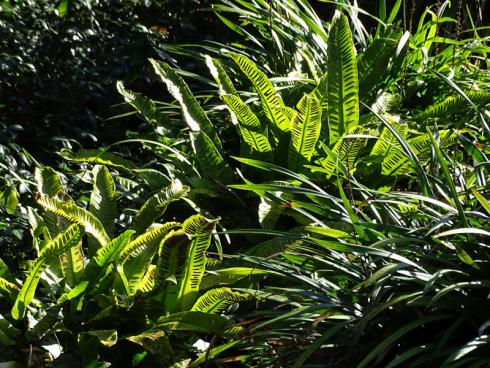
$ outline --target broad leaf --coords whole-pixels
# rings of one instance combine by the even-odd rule
[[[46,195],[41,195],[38,200],[38,203],[43,206],[46,210],[64,218],[69,221],[84,226],[86,232],[91,235],[103,246],[109,242],[110,240],[104,228],[99,220],[94,215],[70,202],[65,202],[55,197],[51,198]]]
[[[292,121],[291,128],[291,139],[289,148],[288,163],[289,169],[295,171],[299,171],[304,164],[310,161],[320,134],[321,126],[321,108],[317,99],[312,95],[304,95],[299,102],[297,107],[299,112]]]
[[[196,158],[202,173],[216,181],[226,184],[232,182],[233,172],[231,168],[223,158],[219,151],[208,136],[203,131],[191,133],[191,143],[196,156]]]
[[[131,228],[138,234],[142,233],[160,217],[162,216],[169,204],[180,199],[188,193],[190,187],[182,185],[181,180],[176,179],[168,186],[148,199],[138,212],[133,221]]]
[[[162,80],[166,84],[169,91],[175,99],[179,102],[185,119],[191,131],[196,132],[203,131],[211,140],[218,149],[221,149],[221,141],[217,135],[214,127],[204,111],[198,103],[187,85],[180,75],[166,63],[150,59],[150,61],[156,73]]]
[[[23,284],[21,289],[18,295],[11,313],[14,319],[18,319],[23,318],[27,307],[34,297],[37,286],[42,274],[53,260],[61,254],[72,247],[77,245],[81,239],[82,233],[78,225],[74,224],[51,240],[46,247],[44,247],[40,255],[32,264],[29,269],[29,273]]]
[[[285,132],[289,130],[289,120],[287,116],[280,108],[284,106],[284,102],[278,93],[277,93],[272,84],[265,74],[247,57],[237,53],[231,52],[227,55],[231,57],[245,75],[253,84],[260,98],[263,110],[266,116],[273,125],[274,129]]]
[[[249,294],[241,293],[232,290],[228,288],[218,288],[216,289],[212,289],[208,291],[200,297],[198,299],[195,303],[191,310],[195,311],[199,311],[211,314],[220,314],[230,305],[244,301],[250,300],[253,297]]]
[[[267,137],[267,130],[263,129],[258,118],[246,104],[242,101],[240,97],[232,95],[223,95],[222,98],[227,105],[237,118],[239,123],[240,131],[245,142],[254,152],[258,154],[258,158],[262,158],[270,161],[272,148]]]
[[[334,18],[328,41],[328,58],[327,62],[328,80],[328,124],[330,133],[329,146],[333,146],[341,136],[357,126],[359,122],[358,74],[353,42],[347,17],[337,12]]]

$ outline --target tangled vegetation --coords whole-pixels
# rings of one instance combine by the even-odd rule
[[[488,67],[488,27],[483,23],[484,5],[459,2],[379,1],[362,10],[355,1],[259,0],[223,0],[210,3],[196,0],[183,3],[228,29],[219,40],[197,36],[192,42],[169,42],[168,29],[154,28],[150,52],[130,55],[136,66],[131,77],[109,78],[123,106],[114,107],[111,121],[125,120],[134,126],[121,135],[105,131],[103,139],[85,143],[61,127],[56,153],[31,155],[17,135],[21,130],[3,113],[1,125],[11,141],[0,146],[0,231],[0,331],[0,366],[11,367],[420,367],[486,367],[490,365],[489,260],[490,214],[489,171],[490,73]],[[63,1],[54,8],[61,17],[76,9],[71,1]],[[152,9],[168,9],[165,1],[144,5]],[[83,130],[96,137],[101,127]],[[96,1],[98,10],[106,3]]]

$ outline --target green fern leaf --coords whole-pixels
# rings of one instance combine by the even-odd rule
[[[195,132],[191,133],[191,143],[196,156],[196,158],[202,173],[214,180],[227,184],[233,181],[233,172],[230,166],[223,158],[219,151],[208,136],[204,132]]]
[[[43,167],[35,169],[35,177],[37,184],[37,189],[41,194],[45,194],[51,197],[55,196],[59,193],[63,193],[64,189],[59,176],[56,171],[49,167]],[[44,221],[51,237],[55,236],[59,232],[60,228],[58,221],[58,218],[55,214],[49,213],[45,215]]]
[[[240,267],[234,267],[230,268],[209,271],[203,278],[200,285],[200,290],[209,289],[213,287],[225,285],[231,285],[243,279],[247,278],[258,277],[274,273],[275,272],[260,269],[256,268]],[[283,250],[286,248],[284,246],[279,250]]]
[[[285,106],[283,101],[279,94],[277,93],[272,84],[265,74],[247,57],[237,53],[231,52],[227,55],[231,57],[248,79],[252,82],[260,98],[263,110],[265,115],[272,124],[275,129],[284,132],[289,130],[289,120],[287,116],[280,108]]]
[[[450,96],[438,103],[432,105],[415,117],[418,120],[423,121],[432,118],[444,118],[452,114],[459,113],[463,111],[468,111],[468,102],[461,94],[456,96]],[[484,107],[490,103],[490,93],[485,91],[468,91],[466,94],[471,101],[477,106]]]
[[[353,42],[347,18],[346,16],[337,12],[334,18],[328,41],[328,58],[327,62],[328,80],[328,123],[330,134],[329,146],[333,146],[341,136],[357,126],[359,121],[358,75]]]
[[[143,232],[160,217],[162,216],[169,204],[180,199],[186,195],[190,188],[181,184],[180,180],[176,179],[168,186],[148,199],[143,205],[135,217],[131,227],[137,234],[141,234]]]
[[[320,134],[321,126],[321,111],[319,101],[312,95],[304,95],[297,105],[299,113],[293,120],[291,126],[291,139],[289,148],[288,163],[289,169],[295,171],[299,171],[302,166],[310,161]]]
[[[331,177],[336,171],[339,162],[343,164],[346,169],[352,174],[356,168],[361,150],[366,144],[366,138],[340,138],[334,146],[331,151],[333,155],[329,155],[325,158],[320,160],[320,164],[325,170],[327,177]],[[349,132],[349,135],[364,134],[364,128],[360,127],[356,127]]]
[[[121,234],[117,237],[113,239],[103,247],[99,248],[93,260],[97,265],[101,267],[105,267],[116,260],[119,256],[123,249],[127,247],[130,241],[131,237],[135,232],[134,230],[127,230]]]
[[[183,229],[171,231],[160,243],[158,255],[159,255],[154,277],[154,287],[159,288],[165,285],[169,286],[166,282],[175,283],[177,281],[177,277],[183,273],[186,266],[187,256],[190,244],[189,238]],[[165,304],[167,308],[171,309],[177,302],[176,298]]]
[[[157,267],[156,285],[159,285],[163,281],[167,280],[169,276],[174,275],[177,283],[167,283],[165,294],[165,305],[168,311],[183,310],[189,310],[192,306],[196,299],[200,283],[205,271],[206,259],[206,251],[210,244],[211,240],[211,235],[216,225],[217,220],[209,220],[199,215],[195,215],[186,220],[183,225],[181,231],[177,231],[166,237],[160,246],[161,250]]]
[[[311,93],[311,95],[314,95],[317,99],[321,107],[322,112],[321,119],[322,123],[326,120],[328,112],[328,72],[325,72],[316,86]]]
[[[123,158],[119,155],[114,153],[109,152],[104,149],[100,148],[98,149],[82,149],[75,153],[69,150],[62,150],[59,155],[68,160],[76,162],[84,162],[97,164],[109,166],[117,168],[122,170],[129,171],[137,166],[131,161]]]
[[[271,155],[272,149],[267,137],[267,131],[263,129],[258,118],[246,104],[242,101],[240,97],[233,95],[223,95],[222,98],[231,111],[237,116],[241,133],[244,141],[258,156],[259,160],[261,158],[267,161],[271,161]]]
[[[159,318],[156,323],[156,327],[160,328],[165,331],[190,331],[209,334],[209,333],[214,334],[223,335],[226,329],[230,325],[230,321],[226,318],[218,315],[213,315],[198,311],[185,311],[183,312],[175,313]]]
[[[403,152],[403,149],[397,138],[393,135],[391,131],[385,127],[382,131],[371,152],[371,156],[379,157],[383,160],[391,155],[392,155],[392,151]],[[408,126],[405,124],[401,124],[394,122],[390,122],[394,129],[399,132],[402,137],[406,138],[408,130]]]
[[[45,194],[51,197],[56,195],[59,193],[64,191],[64,188],[62,184],[59,176],[57,172],[50,167],[41,167],[35,169],[35,177],[37,184],[37,189],[39,193]]]
[[[174,69],[173,69],[166,63],[150,59],[150,61],[156,73],[162,80],[166,84],[169,91],[175,99],[179,102],[185,119],[191,131],[196,132],[203,131],[211,140],[218,149],[221,149],[221,142],[215,131],[214,127],[204,111],[198,103],[187,85]]]
[[[142,279],[138,288],[138,290],[143,292],[145,293],[150,292],[154,289],[155,283],[155,281],[156,265],[152,264],[151,264],[146,271]]]
[[[402,31],[398,28],[394,28],[390,27],[382,34],[375,38],[367,48],[365,52],[358,57],[357,65],[359,72],[359,92],[361,100],[366,97],[372,92],[380,88],[380,84],[387,78],[389,70],[390,62],[395,58],[398,45],[402,36]]]
[[[37,202],[48,211],[62,217],[71,222],[84,226],[86,232],[91,235],[103,246],[109,242],[110,240],[101,223],[96,217],[86,210],[76,206],[74,203],[62,201],[56,197],[51,198],[46,195],[41,195]]]
[[[200,297],[198,299],[195,303],[191,310],[194,311],[199,311],[211,314],[220,314],[229,306],[235,303],[246,301],[252,299],[251,295],[243,293],[236,292],[228,288],[218,288],[216,289],[212,289],[208,291]]]
[[[158,111],[155,104],[152,100],[141,94],[126,89],[121,81],[117,81],[116,86],[118,91],[124,98],[127,103],[128,103],[142,115],[149,124],[155,127],[164,123],[168,121],[167,117],[163,114]]]
[[[0,295],[4,295],[14,300],[16,296],[19,291],[20,290],[18,286],[13,283],[2,277],[0,277]]]
[[[93,181],[93,190],[91,194],[89,211],[100,221],[109,237],[111,237],[114,231],[116,210],[116,198],[115,185],[112,177],[108,169],[104,166],[96,165],[92,171],[94,180]]]
[[[206,64],[213,78],[216,82],[218,84],[219,90],[220,95],[238,95],[238,94],[233,84],[225,70],[220,60],[213,58],[208,55],[205,55]]]
[[[60,255],[60,259],[61,267],[66,282],[70,287],[74,287],[79,282],[84,270],[85,266],[84,256],[82,248],[82,242],[80,241],[77,245],[70,248],[64,253]]]
[[[26,308],[34,297],[36,289],[42,274],[56,257],[72,247],[77,245],[80,241],[82,234],[79,225],[73,224],[64,231],[51,240],[42,250],[40,256],[34,261],[29,269],[29,273],[18,294],[13,308],[11,314],[14,319],[19,319],[24,317]]]
[[[133,258],[137,256],[151,243],[155,241],[159,242],[167,233],[173,229],[181,226],[181,224],[177,222],[168,222],[162,225],[157,225],[152,229],[140,235],[135,239],[127,244],[120,252],[117,258],[117,264],[124,264],[129,258]]]
[[[411,165],[411,162],[404,152],[396,149],[390,151],[389,155],[385,157],[382,163],[382,174],[389,176],[406,174],[415,170]],[[431,151],[431,140],[429,134],[424,134],[417,137],[406,140],[419,160],[427,160]],[[446,148],[454,144],[458,141],[457,134],[456,134],[449,130],[439,130],[440,148]]]

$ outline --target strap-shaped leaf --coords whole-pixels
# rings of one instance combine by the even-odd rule
[[[8,280],[14,281],[12,280],[14,280],[12,275],[8,267],[2,259],[0,257],[0,277],[2,277]]]
[[[175,294],[174,286],[178,277],[183,274],[185,269],[190,245],[190,240],[186,233],[182,229],[172,231],[160,242],[159,255],[154,277],[154,288],[159,288],[166,285],[164,306],[170,311],[177,303],[177,299],[170,296]]]
[[[62,184],[59,176],[57,172],[50,167],[35,168],[35,177],[37,184],[37,189],[39,193],[45,194],[52,197],[65,190]]]
[[[155,285],[155,281],[156,265],[153,264],[149,266],[144,275],[139,286],[139,291],[145,292],[149,292],[152,291]]]
[[[403,175],[414,170],[409,159],[404,152],[395,148],[395,149],[390,150],[389,154],[382,160],[382,174],[390,176],[395,175]],[[417,137],[406,140],[419,160],[424,160],[428,159],[431,149],[431,140],[429,134],[424,134]],[[445,148],[454,144],[458,141],[457,135],[449,130],[439,130],[440,147]]]
[[[149,59],[156,73],[162,80],[166,84],[169,91],[175,99],[179,102],[185,119],[190,129],[195,132],[203,131],[211,140],[216,147],[221,149],[221,141],[217,135],[213,125],[202,108],[198,103],[187,85],[180,75],[165,62]]]
[[[274,88],[272,84],[265,74],[247,57],[237,53],[231,52],[227,55],[231,57],[248,79],[252,82],[260,98],[263,110],[265,115],[275,128],[281,131],[289,131],[289,120],[285,113],[280,108],[285,106],[283,100]]]
[[[85,162],[98,164],[115,167],[119,169],[126,170],[131,170],[137,166],[132,161],[125,159],[119,155],[114,153],[109,152],[104,149],[100,148],[98,149],[82,149],[75,153],[71,151],[67,150],[62,150],[59,154],[64,158],[71,161],[80,162]]]
[[[359,92],[361,99],[367,96],[388,77],[389,66],[391,61],[395,58],[398,45],[402,36],[402,31],[398,28],[389,27],[386,31],[379,35],[373,40],[364,53],[359,56],[357,62],[359,74]]]
[[[149,124],[156,126],[165,122],[169,119],[163,114],[158,111],[154,102],[150,99],[143,95],[139,93],[134,92],[125,88],[122,81],[117,81],[116,86],[118,91],[124,98],[127,103],[128,103],[142,115]]]
[[[41,205],[48,211],[53,213],[72,222],[84,226],[86,232],[91,235],[103,246],[110,241],[110,240],[104,228],[98,219],[94,215],[70,202],[65,202],[55,197],[50,198],[48,195],[41,195],[37,202]]]
[[[325,159],[320,160],[320,164],[325,170],[327,177],[331,177],[336,171],[337,166],[341,163],[351,174],[355,171],[361,149],[366,145],[366,138],[340,138],[331,150],[332,155],[329,154]],[[349,135],[362,134],[365,130],[361,127],[356,127],[349,132]]]
[[[64,303],[67,301],[74,299],[83,294],[89,285],[89,281],[82,281],[71,290],[70,291],[63,294],[58,298],[57,303],[59,305]]]
[[[49,241],[45,247],[40,251],[39,257],[49,258],[57,256],[61,254],[65,251],[77,245],[81,238],[83,234],[80,226],[76,223],[71,225],[65,230]]]
[[[190,188],[181,184],[180,180],[176,179],[168,186],[148,199],[143,205],[135,217],[131,228],[135,230],[136,234],[140,234],[144,231],[161,216],[162,216],[169,204],[180,199],[187,194]]]
[[[358,76],[356,60],[353,42],[347,18],[345,15],[336,12],[330,32],[328,42],[328,58],[327,62],[328,80],[328,122],[330,134],[329,146],[333,146],[340,137],[350,130],[358,125],[359,119]]]
[[[325,72],[321,78],[317,85],[311,93],[313,95],[316,97],[321,107],[322,112],[321,119],[322,122],[326,121],[328,112],[328,72]],[[322,133],[322,136],[326,135],[326,133]],[[324,126],[326,127],[326,123]]]
[[[251,295],[234,291],[228,288],[219,288],[215,289],[212,289],[208,291],[200,297],[198,299],[194,305],[191,310],[195,311],[199,311],[211,314],[220,314],[229,306],[235,303],[246,301],[251,299]]]
[[[114,231],[116,210],[116,194],[114,181],[108,169],[104,166],[100,165],[96,165],[93,170],[93,188],[90,199],[89,211],[100,221],[109,237],[111,237]]]
[[[218,85],[220,94],[233,95],[238,95],[238,94],[233,84],[225,70],[220,60],[213,58],[208,55],[205,55],[206,64],[213,78]]]
[[[297,171],[306,163],[310,161],[320,134],[321,126],[321,109],[318,100],[312,95],[304,95],[302,99],[298,102],[297,108],[299,112],[293,120],[291,126],[291,139],[289,149],[288,164],[290,170]]]
[[[399,142],[389,129],[385,127],[382,131],[371,152],[371,156],[377,156],[383,160],[391,155],[392,155],[392,151],[396,151],[403,152],[403,148],[401,146]],[[393,122],[392,125],[405,139],[408,131],[408,126],[405,124],[401,124]]]
[[[84,270],[85,266],[84,256],[82,246],[81,240],[77,245],[72,247],[62,254],[60,256],[61,269],[65,278],[66,283],[71,287],[73,287],[79,282]]]
[[[169,337],[164,332],[160,330],[154,331],[150,330],[137,335],[132,336],[125,338],[128,340],[143,347],[147,351],[159,357],[159,362],[161,363],[169,361],[173,355],[173,350],[171,345],[169,341]]]
[[[450,96],[438,103],[432,105],[415,117],[418,120],[425,120],[431,118],[444,118],[451,114],[469,111],[468,106],[468,102],[461,94],[456,96]],[[485,91],[469,91],[465,93],[471,101],[477,106],[484,107],[490,103],[490,93]]]
[[[240,131],[245,142],[253,151],[261,155],[264,160],[271,160],[271,153],[272,149],[267,137],[267,131],[263,129],[258,118],[246,104],[242,101],[240,97],[233,95],[223,95],[222,98],[226,104],[237,117],[239,123]]]
[[[2,277],[0,277],[0,295],[5,295],[9,297],[10,298],[15,298],[19,290],[19,287],[13,283],[6,279]]]
[[[191,132],[191,143],[196,156],[196,158],[202,173],[208,177],[210,177],[214,180],[227,184],[232,182],[233,172],[231,168],[223,158],[219,151],[208,136],[202,131],[200,132]]]
[[[73,224],[64,231],[51,240],[43,249],[40,255],[32,264],[29,269],[29,273],[20,290],[11,313],[14,319],[19,319],[24,317],[26,308],[34,297],[36,289],[42,274],[53,260],[59,255],[72,247],[77,245],[81,239],[82,233],[79,225]]]
[[[36,168],[35,172],[35,176],[37,184],[37,189],[41,194],[45,194],[50,197],[56,196],[58,194],[64,192],[64,188],[62,184],[59,176],[56,171],[49,167],[42,167],[40,168]],[[55,214],[49,213],[44,216],[44,221],[51,237],[53,237],[60,231],[60,227],[58,223],[58,218]]]
[[[117,259],[122,250],[126,248],[130,240],[132,235],[135,233],[134,230],[127,230],[121,234],[117,237],[113,239],[103,247],[99,248],[96,255],[93,259],[94,262],[101,267],[104,267],[113,262]]]
[[[211,240],[211,235],[216,225],[217,220],[210,220],[199,215],[195,215],[186,220],[183,225],[182,230],[175,232],[167,237],[161,245],[161,250],[159,259],[160,263],[157,267],[158,276],[155,280],[160,283],[172,275],[175,275],[176,284],[171,283],[167,286],[165,294],[165,304],[168,311],[181,310],[189,310],[192,306],[196,299],[200,283],[205,271],[206,259],[206,251],[210,244]],[[168,256],[172,257],[169,261],[164,259]]]
[[[223,334],[228,326],[230,325],[230,321],[226,318],[218,315],[213,315],[198,311],[184,311],[186,312],[175,313],[159,318],[156,324],[160,328],[166,331],[191,331],[203,333],[219,334]]]
[[[146,247],[150,242],[158,241],[166,235],[171,230],[181,226],[181,224],[177,222],[168,222],[162,225],[158,225],[146,232],[142,234],[128,244],[126,246],[120,253],[117,259],[117,264],[123,264],[130,258],[138,256]]]

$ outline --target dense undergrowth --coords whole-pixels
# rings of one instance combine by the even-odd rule
[[[480,15],[485,9],[446,1],[426,7],[415,1],[376,2],[376,8],[363,10],[345,1],[311,5],[307,0],[267,1],[223,0],[212,7],[218,19],[234,33],[236,41],[225,44],[210,40],[201,43],[160,46],[164,60],[148,59],[142,69],[155,95],[142,94],[136,82],[113,82],[134,120],[147,126],[140,132],[128,131],[126,139],[95,148],[62,138],[57,170],[44,166],[17,144],[2,146],[2,229],[10,232],[2,240],[8,245],[0,263],[0,359],[6,367],[109,367],[212,367],[485,367],[490,364],[488,327],[490,206],[488,187],[490,76],[488,69],[488,31]],[[172,54],[209,70],[201,76],[177,68]],[[22,244],[23,255],[15,254],[15,244]]]

